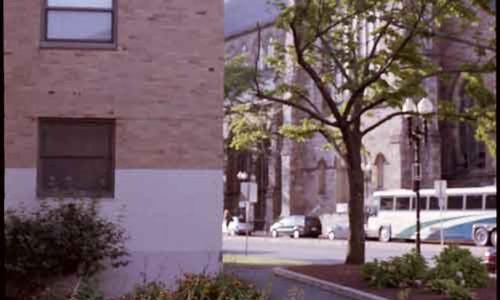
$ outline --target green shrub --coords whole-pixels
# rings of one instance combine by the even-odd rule
[[[134,291],[123,297],[119,300],[184,300],[188,299],[193,300],[225,299],[238,300],[264,300],[265,298],[256,288],[237,279],[236,277],[222,274],[213,277],[202,274],[186,274],[177,282],[179,287],[174,291],[169,290],[160,282],[156,282],[144,283],[134,289]]]
[[[124,244],[126,238],[124,230],[116,224],[99,216],[97,210],[97,200],[82,200],[69,203],[62,201],[53,201],[49,203],[42,201],[40,209],[29,212],[22,208],[18,210],[11,210],[6,213],[4,233],[5,241],[5,267],[9,280],[15,284],[35,286],[45,279],[74,273],[92,275],[105,268],[105,263],[110,263],[115,268],[129,263],[125,258],[128,254]]]
[[[164,284],[160,282],[148,282],[150,283],[145,283],[136,286],[132,292],[119,299],[121,300],[174,300],[172,292],[165,288]]]
[[[386,287],[402,288],[407,287],[418,286],[419,281],[423,281],[427,277],[428,268],[424,258],[416,253],[415,249],[412,249],[412,251],[400,257],[395,257],[387,261],[380,261],[376,260],[365,264],[361,271],[363,278],[371,285],[379,288]]]
[[[429,280],[440,279],[451,279],[458,285],[468,288],[478,288],[486,286],[489,278],[486,266],[482,264],[481,259],[474,256],[471,253],[468,249],[462,249],[455,245],[451,245],[445,248],[440,254],[434,257],[436,265],[429,274]]]
[[[178,281],[178,287],[175,293],[175,300],[188,299],[196,300],[215,299],[249,300],[264,300],[263,295],[254,287],[241,281],[236,277],[220,273],[219,275],[212,277],[202,274],[185,274],[183,278]]]
[[[449,299],[454,300],[473,300],[475,295],[466,288],[457,284],[453,279],[433,279],[426,284],[427,288],[432,291],[441,294],[445,294]]]

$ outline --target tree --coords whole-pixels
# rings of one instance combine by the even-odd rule
[[[364,226],[364,192],[363,171],[361,167],[362,157],[363,137],[394,117],[401,116],[403,112],[397,111],[371,123],[368,117],[372,111],[384,107],[400,108],[405,98],[419,98],[427,95],[423,82],[427,79],[447,75],[462,75],[470,77],[469,91],[479,97],[484,88],[479,75],[496,71],[496,52],[495,43],[478,39],[468,39],[441,29],[441,23],[452,19],[464,28],[478,20],[475,10],[480,8],[493,15],[485,0],[409,0],[405,1],[367,0],[297,0],[293,5],[284,5],[281,0],[275,3],[283,10],[275,25],[291,34],[291,45],[275,45],[275,57],[268,60],[277,74],[281,76],[281,83],[273,87],[265,87],[257,69],[258,54],[255,65],[253,95],[265,103],[273,102],[288,106],[304,115],[299,124],[285,124],[279,132],[289,137],[301,140],[309,138],[316,134],[321,134],[346,162],[349,181],[349,224],[351,229],[346,264],[363,264],[365,259]],[[466,61],[458,68],[445,68],[437,63],[421,44],[430,39],[451,40],[462,45],[477,49],[479,61]],[[286,74],[291,70],[296,70],[311,80],[324,105],[315,105],[307,89],[299,82],[286,81]],[[361,31],[367,23],[372,27],[365,46],[360,46]],[[478,110],[472,110],[464,117],[477,121]],[[490,132],[491,122],[483,127],[487,136]],[[457,116],[456,112],[447,109],[447,115]],[[495,117],[489,121],[495,122]]]

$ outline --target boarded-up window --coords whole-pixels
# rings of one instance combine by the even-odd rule
[[[39,122],[39,149],[38,172],[38,195],[42,197],[72,193],[88,196],[112,197],[114,190],[114,120],[90,119],[48,119],[42,118]]]

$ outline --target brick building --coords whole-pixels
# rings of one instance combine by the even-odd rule
[[[151,278],[163,279],[170,283],[183,272],[218,271],[221,247],[220,221],[222,217],[222,174],[223,148],[222,144],[223,6],[220,0],[192,1],[180,0],[166,1],[156,0],[140,1],[118,0],[83,1],[77,0],[19,0],[4,2],[5,31],[5,144],[6,208],[18,206],[20,202],[35,208],[41,199],[52,196],[52,186],[75,188],[90,196],[99,189],[101,212],[113,219],[124,208],[124,226],[131,237],[127,245],[131,254],[131,263],[125,268],[107,271],[102,274],[105,294],[111,295],[127,292],[141,280],[141,271]]]
[[[280,154],[275,157],[269,157],[268,166],[268,181],[264,181],[261,204],[269,208],[261,209],[262,218],[273,219],[280,215],[287,215],[291,213],[326,214],[334,212],[338,203],[345,203],[349,201],[346,168],[334,150],[325,151],[322,147],[326,142],[320,135],[300,144],[285,140],[276,142],[270,147]],[[495,182],[496,170],[496,160],[486,150],[483,144],[475,140],[473,127],[465,124],[434,120],[429,127],[429,143],[424,146],[422,151],[423,169],[423,187],[432,187],[435,179],[446,179],[450,187],[490,185]],[[376,190],[411,188],[411,163],[413,152],[408,145],[406,123],[403,118],[394,118],[366,136],[363,141],[368,153],[364,158],[363,163],[366,167],[365,181],[366,201],[370,200],[371,193]],[[286,46],[288,33],[273,27],[274,21],[279,14],[279,10],[263,0],[248,1],[242,0],[230,0],[225,3],[225,52],[227,56],[246,53],[250,62],[254,62],[257,51],[257,33],[256,22],[260,23],[262,30],[261,35],[262,45],[260,53],[264,56],[271,52],[270,44],[275,42]],[[458,67],[462,62],[474,61],[477,57],[472,48],[452,42],[435,40],[427,43],[425,51],[432,54],[437,64],[448,67]],[[447,99],[454,102],[457,107],[466,107],[469,103],[463,92],[463,81],[457,77],[451,85],[438,78],[428,79],[424,85],[430,99],[436,106],[438,99]],[[479,11],[482,21],[460,34],[464,39],[473,39],[479,31],[486,35],[493,34],[488,29],[496,20],[483,11]],[[298,70],[294,70],[290,76],[293,81],[307,88],[315,105],[321,107],[321,100],[317,91],[312,85],[310,80]],[[284,106],[279,122],[297,122],[305,115]],[[237,186],[226,180],[226,203],[231,203],[234,194],[238,192]],[[379,119],[395,111],[389,107],[373,111],[372,121]],[[489,74],[485,79],[493,92],[496,86],[496,77]],[[456,26],[452,19],[442,26],[443,31],[453,30]],[[227,168],[226,177],[230,179]]]

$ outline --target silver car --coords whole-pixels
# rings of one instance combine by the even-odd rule
[[[240,234],[246,234],[248,233],[250,236],[253,230],[254,229],[253,224],[245,222],[243,218],[241,217],[233,217],[229,224],[227,228],[228,233],[233,236]]]

